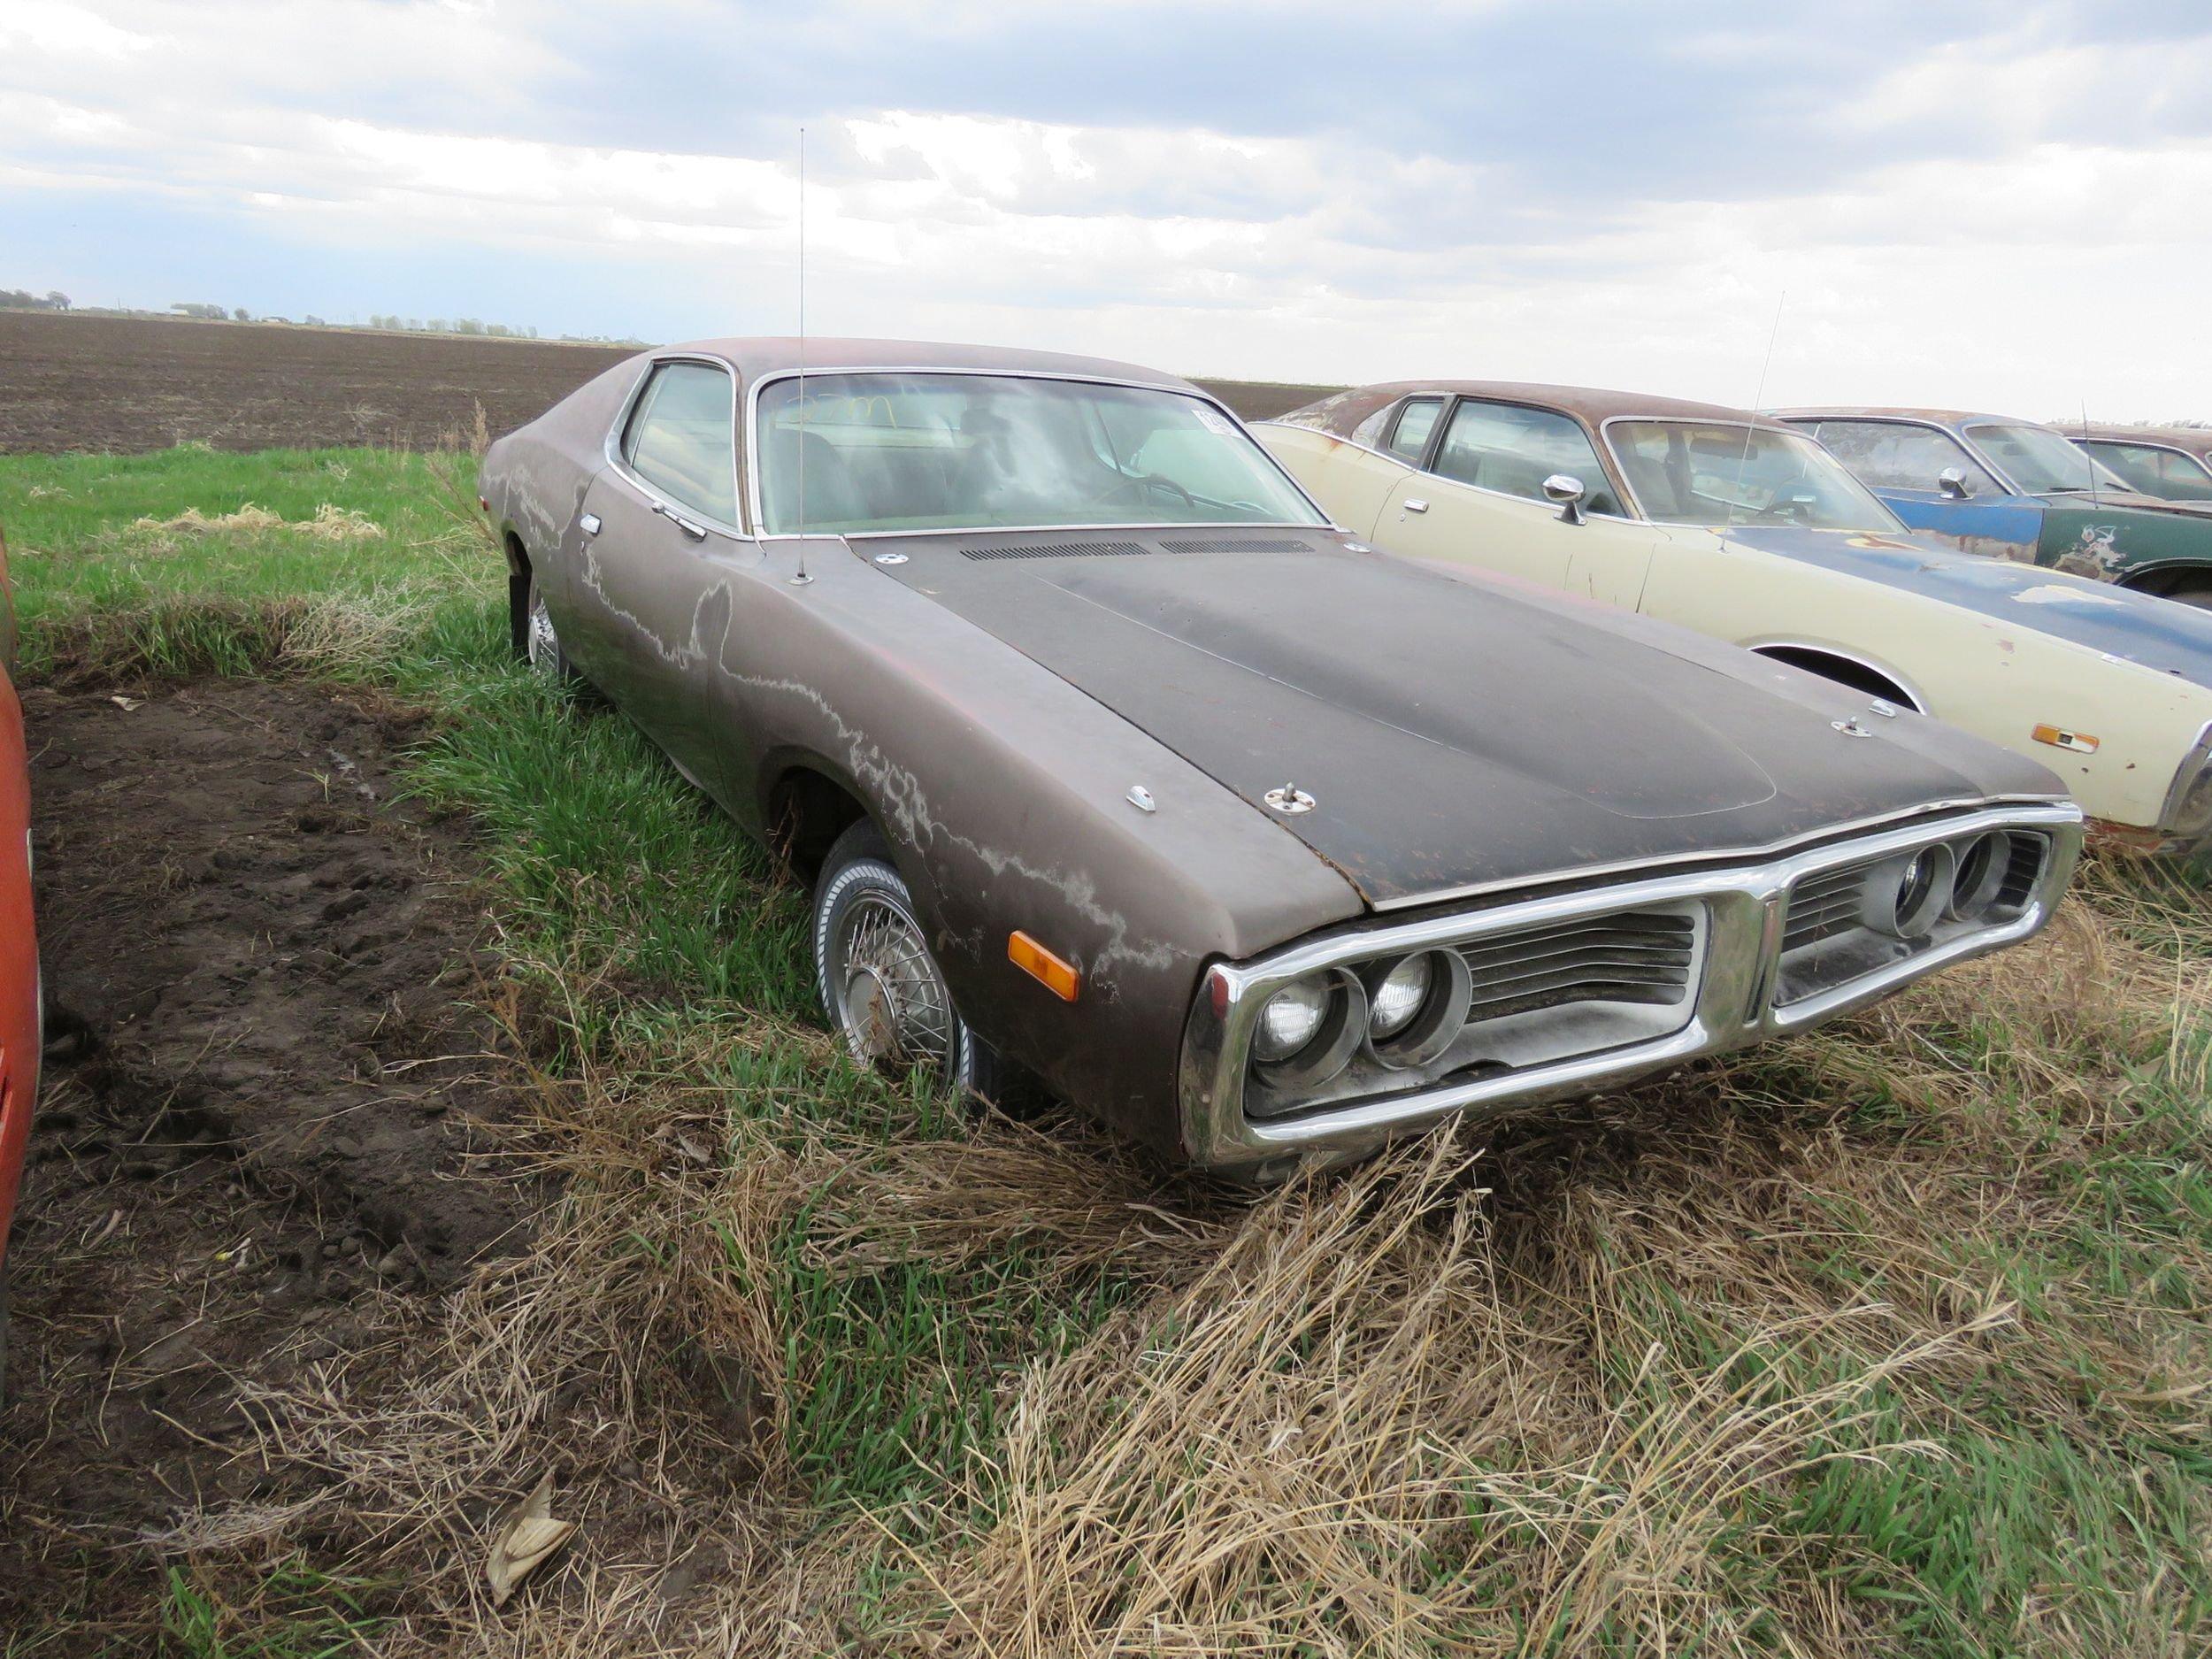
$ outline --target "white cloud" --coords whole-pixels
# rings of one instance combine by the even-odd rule
[[[1768,399],[1957,401],[2049,413],[2088,395],[2096,413],[2212,412],[2212,365],[2174,343],[2201,341],[2212,139],[2145,133],[2147,119],[2212,77],[2212,42],[2055,47],[2026,24],[2011,35],[1918,55],[1818,119],[1855,136],[1870,159],[1815,189],[1780,184],[1738,200],[1729,155],[1634,190],[1533,186],[1528,153],[1448,157],[1356,130],[1223,131],[1218,108],[1113,123],[1044,120],[972,108],[851,108],[810,116],[810,311],[823,329],[1028,341],[1217,373],[1336,380],[1448,373],[1611,383],[1742,403],[1755,396],[1777,302],[1787,292]],[[666,142],[588,142],[574,97],[652,98],[563,56],[533,9],[437,2],[76,5],[13,0],[0,29],[0,191],[207,213],[288,246],[419,250],[429,284],[457,249],[526,251],[536,294],[583,270],[572,303],[611,334],[638,330],[637,296],[664,297],[683,332],[726,330],[735,294],[754,318],[780,311],[795,252],[795,148],[780,124],[715,154]],[[1764,55],[1705,35],[1694,52],[1752,81]],[[467,309],[529,321],[507,296],[484,294]],[[747,88],[730,88],[730,132],[748,134]],[[964,5],[956,27],[983,35],[989,8]]]

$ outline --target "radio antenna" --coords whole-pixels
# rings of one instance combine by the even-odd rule
[[[2097,480],[2098,460],[2087,446],[2089,426],[2086,416],[2085,397],[2081,402],[2081,426],[2083,443],[2082,452],[2088,464],[2088,474],[2093,509],[2101,509],[2101,499]]]
[[[1786,296],[1786,289],[1778,295],[1776,311],[1750,413],[1755,420],[1763,402],[1764,386],[1769,374]],[[1747,422],[1732,495],[1728,505],[1727,526],[1732,526],[1743,491],[1743,477],[1747,467],[1748,455],[1756,430],[1753,424]]]
[[[788,585],[803,586],[813,580],[806,570],[807,499],[805,475],[807,442],[805,280],[805,165],[804,127],[798,127],[798,227],[797,436],[798,533],[799,542],[797,568]]]

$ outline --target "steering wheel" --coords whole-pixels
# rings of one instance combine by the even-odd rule
[[[1133,490],[1156,489],[1171,492],[1179,498],[1185,506],[1195,510],[1196,500],[1183,486],[1172,480],[1148,474],[1133,476],[1124,474],[1104,490],[1090,498],[1087,504],[1102,505],[1121,497]]]

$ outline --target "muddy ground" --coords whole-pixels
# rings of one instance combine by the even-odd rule
[[[120,317],[0,311],[0,451],[146,450],[191,441],[229,450],[373,444],[421,449],[471,430],[478,403],[495,434],[521,424],[628,354],[623,349],[551,342]]]
[[[372,444],[420,449],[471,430],[480,403],[495,435],[519,426],[629,353],[627,349],[461,336],[25,311],[0,311],[0,453],[67,450],[141,451],[195,441],[227,449]],[[1334,388],[1212,380],[1200,382],[1249,419],[1267,419],[1315,400]]]
[[[521,1245],[543,1194],[489,1149],[488,1123],[512,1124],[526,1109],[499,1058],[503,1036],[468,1001],[480,923],[457,833],[394,798],[389,763],[416,732],[408,717],[301,686],[228,680],[152,693],[131,708],[107,691],[30,690],[25,698],[33,758],[35,866],[49,1016],[45,1086],[10,1256],[13,1307],[7,1405],[0,1412],[0,1633],[47,1624],[117,1568],[112,1548],[204,1500],[286,1496],[304,1472],[258,1468],[240,1396],[246,1384],[291,1384],[360,1341],[372,1297],[435,1294],[485,1255]]]

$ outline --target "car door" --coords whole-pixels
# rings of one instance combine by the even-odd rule
[[[1405,476],[1386,503],[1372,534],[1377,544],[1418,557],[1467,561],[1629,609],[1637,605],[1659,532],[1626,516],[1615,487],[1581,423],[1562,411],[1499,400],[1460,397],[1427,446],[1419,472]],[[1571,522],[1543,490],[1546,479],[1571,476],[1585,486],[1579,522]]]
[[[1886,502],[1908,526],[1938,534],[1966,552],[2034,563],[2042,526],[2043,505],[2038,499],[2015,494],[1949,433],[1932,425],[1912,421],[1825,419],[1801,423],[1863,483]],[[1944,489],[1942,473],[1955,467],[1968,493],[1963,499]]]
[[[581,553],[572,604],[577,620],[572,652],[585,673],[697,782],[718,796],[726,794],[727,758],[720,710],[704,688],[707,667],[718,657],[729,628],[733,578],[760,563],[759,545],[738,526],[733,375],[724,365],[685,358],[657,363],[631,403],[611,459],[588,488],[580,520]]]

